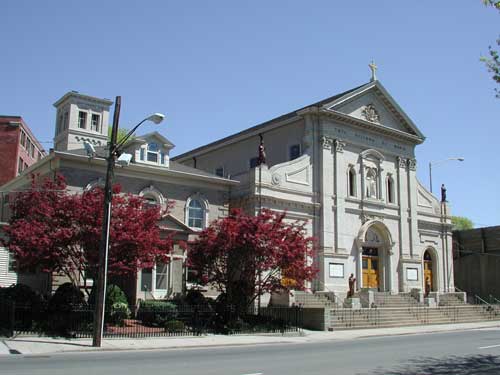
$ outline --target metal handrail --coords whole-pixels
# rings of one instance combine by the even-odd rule
[[[490,301],[495,301],[492,303],[496,304],[500,304],[500,300],[493,296],[494,295],[489,294],[489,297]]]

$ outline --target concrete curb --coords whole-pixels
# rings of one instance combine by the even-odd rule
[[[0,344],[0,356],[16,354],[25,356],[67,353],[79,353],[100,351],[105,352],[128,351],[180,350],[229,347],[315,343],[326,341],[343,341],[381,337],[441,333],[483,329],[496,329],[500,328],[500,321],[490,322],[470,323],[424,326],[401,327],[395,328],[377,328],[358,330],[349,330],[329,332],[304,331],[304,335],[277,336],[261,335],[223,336],[210,335],[206,336],[127,339],[105,339],[101,348],[92,348],[90,339],[57,339],[42,337],[29,337],[25,336],[12,339],[4,339]]]

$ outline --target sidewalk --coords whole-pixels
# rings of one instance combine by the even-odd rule
[[[304,331],[302,335],[289,336],[249,335],[226,336],[220,335],[209,335],[197,337],[172,337],[129,339],[104,339],[102,348],[93,348],[91,339],[58,339],[46,337],[32,337],[24,336],[11,339],[0,340],[0,355],[22,354],[27,355],[36,355],[53,353],[74,352],[130,350],[151,350],[185,348],[197,348],[223,346],[258,345],[265,345],[290,343],[303,343],[327,341],[339,341],[381,336],[385,336],[432,333],[490,328],[491,329],[500,329],[500,322],[493,322],[465,323],[459,324],[433,325],[408,327],[349,330],[332,332]]]

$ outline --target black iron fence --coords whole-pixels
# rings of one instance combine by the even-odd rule
[[[201,306],[169,306],[132,306],[127,314],[115,314],[110,311],[106,311],[104,337],[124,337],[124,338],[201,335],[210,333],[217,334],[283,333],[300,332],[303,324],[303,310],[299,307],[266,307],[258,309],[253,307],[238,315],[233,307],[215,308],[209,305]],[[19,335],[61,336],[65,337],[82,338],[92,337],[93,327],[93,307],[88,305],[72,306],[54,311],[45,303],[34,305],[28,305],[16,304],[8,300],[2,300],[0,304],[0,335],[8,337]]]

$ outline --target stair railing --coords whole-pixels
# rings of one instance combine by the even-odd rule
[[[403,296],[406,300],[408,303],[408,309],[409,313],[413,315],[417,320],[424,324],[427,324],[429,320],[428,315],[428,308],[425,306],[423,306],[416,300],[410,295],[403,295]]]
[[[483,313],[483,315],[486,314],[487,319],[488,319],[492,320],[497,314],[495,307],[479,296],[478,295],[474,295],[474,305],[476,305],[479,307],[479,311]]]
[[[490,305],[491,304],[500,305],[500,300],[493,296],[494,295],[489,294]]]

